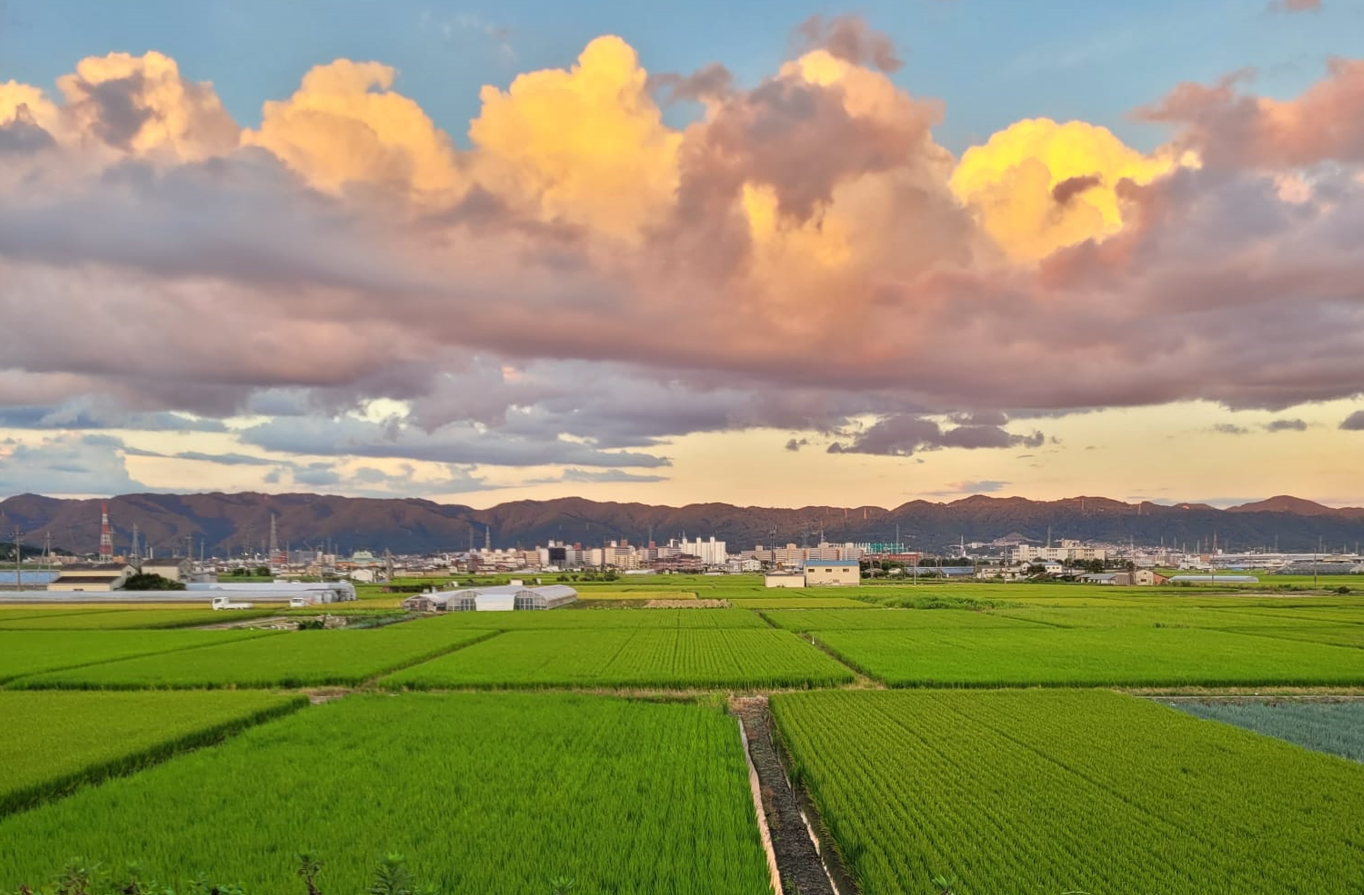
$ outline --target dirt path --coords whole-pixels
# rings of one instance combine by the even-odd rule
[[[731,709],[739,718],[747,738],[750,758],[759,778],[763,807],[784,892],[793,895],[837,895],[801,812],[798,796],[789,785],[772,737],[767,697],[732,698]]]

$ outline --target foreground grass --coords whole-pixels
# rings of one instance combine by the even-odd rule
[[[0,738],[0,817],[107,777],[143,766],[184,748],[216,741],[231,731],[307,704],[307,697],[260,692],[168,693],[126,693],[115,694],[0,692],[0,717],[5,719],[6,734]]]
[[[796,775],[806,783],[863,895],[942,892],[929,881],[944,876],[956,895],[992,895],[1004,892],[1251,895],[1364,891],[1358,805],[1364,804],[1364,773],[1352,764],[1233,728],[1203,723],[1149,702],[1102,691],[917,692],[840,692],[776,694],[771,703],[781,736],[793,754]]]
[[[251,729],[219,747],[180,756],[150,769],[0,822],[0,892],[47,876],[74,855],[96,855],[112,866],[138,859],[148,878],[171,879],[201,870],[240,884],[252,895],[296,895],[295,852],[306,851],[324,858],[324,891],[363,892],[376,858],[395,850],[408,856],[413,874],[449,895],[520,895],[551,891],[547,881],[558,875],[575,879],[574,894],[763,895],[770,892],[766,861],[760,845],[737,726],[719,705],[639,702],[564,694],[407,694],[346,697]]]

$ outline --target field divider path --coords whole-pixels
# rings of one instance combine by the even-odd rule
[[[794,895],[856,895],[849,883],[841,889],[836,886],[823,854],[813,838],[809,822],[801,808],[801,802],[784,769],[773,737],[767,697],[757,696],[731,699],[730,706],[740,723],[747,750],[747,760],[758,777],[760,807],[764,816],[759,818],[770,832],[770,846],[781,885],[776,892]]]
[[[404,662],[399,665],[388,668],[363,681],[356,689],[367,689],[376,688],[378,680],[384,677],[444,656],[463,648],[491,640],[504,632],[500,630],[489,630],[481,636],[471,639],[448,645],[437,650]]]
[[[885,690],[890,688],[886,683],[869,674],[866,670],[818,639],[818,632],[812,631],[793,635],[804,641],[808,638],[808,643],[834,660],[853,671],[856,676],[855,682],[844,686],[843,689],[874,689]]]

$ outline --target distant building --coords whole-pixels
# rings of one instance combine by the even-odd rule
[[[190,580],[192,572],[192,564],[188,559],[146,559],[141,562],[141,572],[145,574],[155,574],[172,581],[183,582]]]
[[[840,586],[860,586],[860,563],[855,560],[835,560],[811,561],[804,564],[805,587]]]
[[[109,592],[121,588],[126,581],[128,576],[137,572],[133,566],[124,564],[71,563],[63,566],[58,577],[47,585],[47,591],[66,592]]]
[[[764,574],[764,585],[768,588],[803,588],[805,584],[805,573],[772,571]]]
[[[1139,586],[1156,586],[1168,584],[1170,578],[1159,573],[1151,569],[1138,569],[1134,574],[1134,583]]]
[[[1041,547],[1024,544],[1020,544],[1009,549],[1007,555],[1007,562],[1012,563],[1035,564],[1048,561],[1063,563],[1067,561],[1107,561],[1109,551],[1105,548],[1085,546],[1076,540],[1062,540],[1060,546],[1052,547]]]

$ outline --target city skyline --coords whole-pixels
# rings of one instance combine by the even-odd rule
[[[862,3],[855,11],[812,3],[648,9],[601,2],[564,11],[538,0],[492,5],[399,2],[383,7],[225,2],[108,7],[12,0],[0,4],[0,465],[0,495],[234,490],[428,498],[476,507],[561,496],[674,505],[711,501],[779,507],[949,501],[975,493],[1049,500],[1078,495],[1227,506],[1287,493],[1333,506],[1364,505],[1364,252],[1364,3],[1342,0],[1144,5],[1140,10],[962,0]]]

